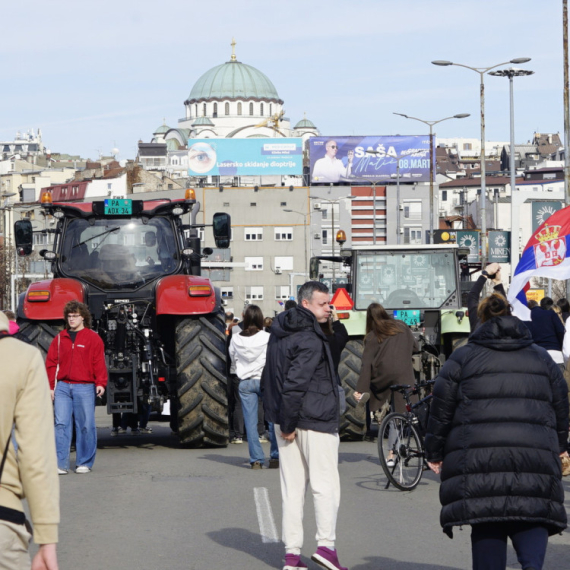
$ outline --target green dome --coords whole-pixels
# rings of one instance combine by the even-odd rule
[[[199,117],[192,123],[192,127],[203,126],[215,126],[214,124],[209,118],[205,117]]]
[[[176,151],[180,149],[180,147],[179,142],[175,139],[167,139],[166,142],[167,150],[170,151]]]
[[[310,129],[316,129],[316,126],[309,120],[305,118],[301,120],[294,126],[294,129],[299,129],[303,128]]]
[[[206,100],[241,99],[250,99],[272,101],[283,103],[274,86],[267,76],[255,68],[237,61],[230,61],[211,69],[201,76],[195,84],[185,104],[197,103]]]
[[[169,128],[166,124],[163,124],[155,130],[154,134],[164,134],[170,130],[170,126]]]

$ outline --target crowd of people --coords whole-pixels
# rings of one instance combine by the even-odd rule
[[[454,526],[471,525],[473,569],[506,569],[506,543],[510,537],[523,570],[541,570],[549,537],[567,528],[562,481],[563,463],[568,462],[568,389],[570,346],[568,301],[545,298],[530,309],[530,320],[524,322],[513,316],[501,285],[500,266],[491,263],[474,284],[468,300],[471,334],[466,345],[453,352],[436,379],[425,444],[428,466],[441,477],[441,526],[451,538]],[[328,570],[343,570],[335,545],[337,516],[340,505],[340,479],[338,470],[339,428],[346,395],[338,374],[341,355],[350,337],[330,301],[329,289],[322,282],[310,281],[301,286],[297,301],[288,301],[283,312],[267,319],[257,305],[247,305],[240,320],[226,313],[227,332],[229,424],[232,444],[247,442],[251,470],[264,469],[266,458],[261,443],[269,442],[268,469],[279,469],[282,500],[282,537],[285,548],[285,570],[302,570],[308,567],[302,559],[304,499],[308,487],[313,495],[318,546],[311,559]],[[86,305],[71,300],[64,308],[65,327],[51,343],[44,366],[39,352],[20,337],[14,314],[0,314],[0,356],[11,368],[0,377],[2,385],[0,440],[3,452],[0,471],[0,568],[29,568],[28,543],[31,537],[20,499],[28,497],[35,541],[41,546],[33,562],[33,569],[57,570],[56,544],[59,515],[57,474],[68,474],[73,428],[76,433],[76,474],[90,473],[96,457],[95,399],[104,394],[107,382],[103,341],[91,328],[91,316]],[[377,303],[368,306],[361,371],[353,397],[380,421],[392,405],[397,409],[402,403],[391,399],[390,385],[414,383],[412,356],[419,349],[412,331]],[[147,409],[138,416],[117,416],[113,431],[140,430],[148,420]],[[493,293],[479,301],[488,281],[492,282]],[[11,445],[13,431],[20,451]],[[387,457],[388,465],[395,465],[396,457]]]

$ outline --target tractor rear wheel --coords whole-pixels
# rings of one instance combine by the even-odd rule
[[[21,333],[27,337],[32,345],[37,347],[40,351],[45,361],[51,343],[58,333],[62,331],[64,326],[64,322],[55,320],[53,321],[42,322],[32,321],[23,321],[19,322],[20,328],[19,333]]]
[[[175,333],[178,405],[177,415],[178,419],[178,434],[181,443],[188,447],[210,446],[215,447],[224,447],[228,444],[229,436],[226,366],[226,346],[225,323],[222,313],[180,319],[176,324]]]
[[[353,396],[359,378],[362,360],[363,346],[363,340],[350,340],[347,344],[341,356],[341,360],[339,366],[339,374],[346,396],[347,409],[345,413],[341,418],[340,427],[340,436],[343,440],[352,441],[358,441],[362,440],[366,432],[366,405],[359,405]]]

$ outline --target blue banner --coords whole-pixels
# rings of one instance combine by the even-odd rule
[[[252,175],[301,175],[303,164],[302,138],[255,138],[253,139],[188,139],[188,175],[193,176],[229,176]]]
[[[401,182],[430,181],[430,139],[427,134],[422,136],[375,136],[313,137],[309,139],[311,183],[332,183],[343,182],[352,183],[397,181],[398,175]]]

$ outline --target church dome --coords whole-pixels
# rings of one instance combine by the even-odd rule
[[[316,126],[309,120],[305,117],[297,123],[294,127],[294,129],[316,129]]]
[[[170,130],[170,126],[169,128],[164,122],[164,124],[160,126],[155,130],[153,134],[157,135],[160,134],[164,134]]]
[[[175,139],[167,139],[166,142],[167,150],[170,151],[178,151],[180,148],[179,142]]]
[[[209,100],[240,99],[248,99],[268,101],[272,101],[282,104],[283,102],[280,98],[274,85],[265,74],[253,67],[234,60],[232,55],[232,60],[211,69],[202,75],[195,84],[185,104],[191,104]]]
[[[192,123],[192,127],[205,126],[215,126],[213,122],[207,117],[199,117]]]

